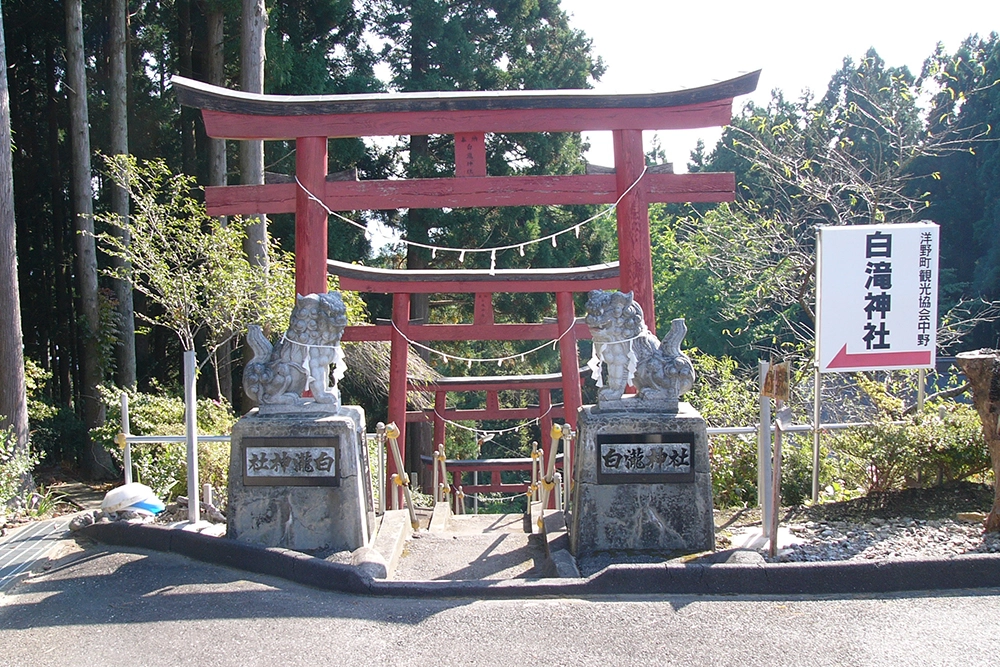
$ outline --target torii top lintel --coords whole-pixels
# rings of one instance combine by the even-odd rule
[[[587,90],[538,90],[398,93],[303,96],[266,95],[233,91],[176,75],[170,80],[181,104],[201,109],[208,136],[238,140],[280,140],[311,136],[340,137],[384,136],[473,132],[520,132],[687,129],[725,125],[730,123],[733,97],[755,91],[760,70],[724,81],[700,87],[669,92],[630,94],[602,94]]]

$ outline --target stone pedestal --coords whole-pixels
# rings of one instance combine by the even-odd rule
[[[579,414],[570,544],[573,555],[582,556],[596,552],[621,550],[697,552],[714,549],[714,528],[711,481],[706,426],[700,414],[687,403],[681,402],[676,413],[644,410],[635,403],[627,409],[598,409],[594,406],[584,406]]]
[[[229,484],[227,537],[268,547],[283,547],[302,551],[353,550],[367,545],[374,528],[374,518],[363,409],[345,405],[334,413],[306,412],[262,415],[255,409],[235,423],[232,433]]]

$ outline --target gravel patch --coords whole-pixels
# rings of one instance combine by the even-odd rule
[[[1000,553],[1000,533],[984,534],[981,523],[946,519],[918,519],[903,517],[885,519],[874,517],[867,522],[811,521],[790,524],[788,528],[801,543],[792,545],[780,551],[770,562],[835,561],[856,560],[921,559],[948,559],[965,554],[982,553]]]

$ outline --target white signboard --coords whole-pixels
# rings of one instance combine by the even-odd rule
[[[835,372],[911,368],[933,368],[936,350],[939,226],[933,223],[819,227],[817,249],[817,350],[820,372]]]

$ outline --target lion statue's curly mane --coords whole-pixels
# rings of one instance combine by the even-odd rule
[[[346,309],[340,294],[333,292],[324,294],[297,295],[289,326],[283,337],[272,347],[259,326],[251,325],[246,339],[254,352],[254,357],[244,370],[244,388],[248,396],[260,404],[302,405],[308,401],[301,394],[308,388],[312,393],[312,401],[339,409],[340,398],[336,383],[337,375],[342,374],[340,341],[347,322]],[[336,367],[334,385],[330,386],[331,365]]]
[[[607,365],[608,382],[599,391],[599,402],[619,401],[630,382],[637,388],[639,399],[645,401],[661,401],[675,407],[679,396],[692,388],[695,375],[690,359],[680,351],[680,345],[687,331],[683,318],[673,319],[670,330],[661,343],[646,326],[641,306],[635,302],[632,293],[595,290],[590,292],[586,307],[586,322],[591,331],[596,357]]]

